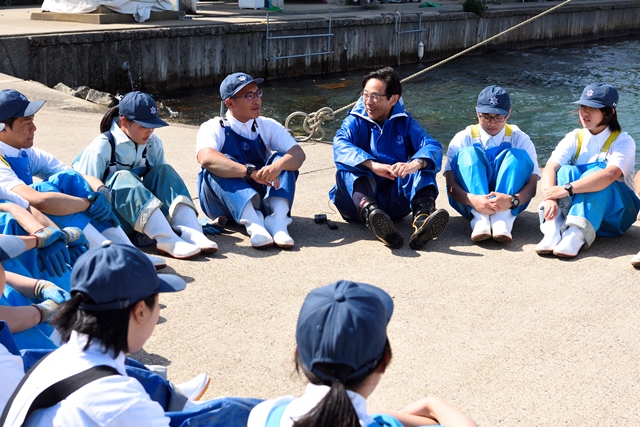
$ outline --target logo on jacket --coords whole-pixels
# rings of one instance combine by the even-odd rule
[[[398,145],[402,145],[404,144],[404,140],[403,136],[400,135],[396,137],[396,144]]]
[[[245,151],[249,151],[250,149],[250,145],[245,141],[244,140],[241,144],[241,148]]]

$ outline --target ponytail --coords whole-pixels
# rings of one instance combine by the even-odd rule
[[[114,106],[107,111],[103,117],[100,123],[100,132],[103,133],[109,131],[114,119],[119,116],[119,106]]]
[[[352,403],[348,395],[344,384],[338,380],[334,380],[330,386],[330,390],[318,404],[317,406],[304,416],[293,423],[293,427],[310,427],[323,426],[346,427],[360,427],[360,422]]]

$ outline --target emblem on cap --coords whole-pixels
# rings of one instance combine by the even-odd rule
[[[497,105],[498,104],[498,100],[497,97],[491,97],[489,101],[489,104],[493,106]]]
[[[246,76],[242,75],[238,77],[238,79],[241,83],[242,82],[246,80]]]
[[[157,110],[155,106],[154,108],[153,105],[150,109],[151,114],[155,115],[157,114]]]
[[[28,101],[28,100],[25,95],[21,94],[20,93],[20,98],[24,101]]]
[[[594,94],[593,89],[592,91],[591,89],[587,91],[586,95],[589,97],[593,96],[593,92]]]

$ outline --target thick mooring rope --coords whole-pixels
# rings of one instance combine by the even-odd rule
[[[308,114],[303,112],[298,111],[290,114],[285,121],[285,127],[293,136],[293,133],[289,127],[289,123],[293,117],[300,116],[304,116],[303,129],[309,135],[305,136],[294,136],[298,142],[303,142],[312,141],[321,142],[325,135],[322,125],[325,121],[334,119],[336,115],[350,108],[355,105],[357,101],[355,101],[335,111],[328,107],[323,107],[316,112]],[[459,57],[510,32],[535,20],[571,2],[573,0],[565,0],[565,1],[508,29],[495,35],[441,61],[418,72],[400,81],[404,83],[454,59]]]

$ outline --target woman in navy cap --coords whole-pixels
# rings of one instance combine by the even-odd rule
[[[306,298],[299,315],[296,333],[296,367],[302,371],[309,381],[305,394],[300,398],[285,397],[266,401],[256,406],[249,416],[248,427],[297,427],[326,426],[343,427],[420,426],[440,423],[450,427],[462,426],[467,427],[476,426],[475,422],[440,398],[430,397],[418,401],[395,413],[368,415],[365,399],[373,392],[391,360],[391,350],[386,330],[393,311],[393,300],[385,291],[371,285],[346,281],[339,281],[330,285],[313,290]]]
[[[169,125],[158,117],[157,105],[150,95],[137,91],[126,94],[117,106],[108,111],[103,118],[100,127],[101,134],[73,160],[72,167],[80,173],[93,176],[107,184],[101,188],[112,200],[112,205],[126,233],[131,237],[136,231],[156,240],[156,249],[175,258],[186,259],[196,256],[203,252],[215,252],[218,248],[217,244],[206,237],[197,219],[197,211],[184,182],[175,170],[166,161],[162,140],[152,133],[157,128]]]
[[[582,128],[571,131],[558,144],[548,161],[542,175],[543,202],[540,207],[541,227],[544,237],[535,249],[538,254],[570,258],[576,257],[581,248],[592,244],[596,236],[620,236],[634,223],[640,209],[640,201],[634,192],[633,179],[636,146],[634,140],[622,130],[617,117],[618,92],[612,85],[597,83],[585,87],[579,100],[573,103],[579,105],[578,113]]]

